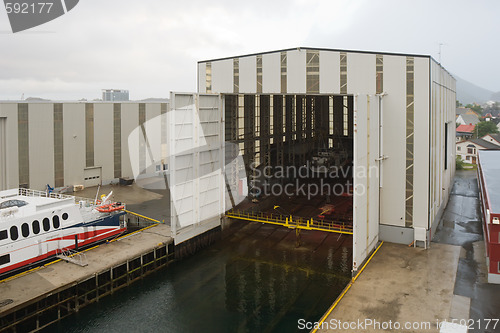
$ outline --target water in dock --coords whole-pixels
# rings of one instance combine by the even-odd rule
[[[79,312],[48,328],[50,331],[73,332],[128,332],[132,331],[153,332],[290,332],[298,331],[298,319],[317,322],[347,284],[350,277],[352,236],[313,231],[301,231],[301,246],[297,249],[295,231],[281,227],[257,223],[235,222],[230,228],[229,236],[191,257],[175,263],[116,293],[84,308]]]

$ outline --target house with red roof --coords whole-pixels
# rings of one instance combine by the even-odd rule
[[[470,124],[466,125],[459,125],[456,129],[456,141],[458,142],[470,139],[471,138],[472,138],[475,126],[476,125]]]
[[[484,116],[482,117],[486,120],[484,121],[489,121],[494,118],[496,118],[490,113],[488,113]]]

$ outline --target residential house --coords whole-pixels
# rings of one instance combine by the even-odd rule
[[[459,115],[456,119],[456,123],[460,125],[465,125],[470,124],[475,125],[480,122],[480,120],[477,114],[471,111],[464,114]]]
[[[474,112],[469,108],[461,107],[457,107],[456,110],[456,117],[458,117],[460,115],[465,114],[469,112]]]
[[[488,134],[484,136],[483,135],[482,139],[489,142],[494,144],[500,146],[500,134]]]
[[[456,141],[458,142],[470,139],[472,138],[475,125],[469,124],[467,125],[459,125],[456,129]]]
[[[456,145],[456,156],[459,156],[464,162],[469,163],[476,164],[477,158],[477,154],[478,150],[490,149],[500,150],[500,145],[487,141],[482,138],[478,138],[476,139],[471,139],[459,142]]]
[[[495,118],[491,113],[487,113],[484,117],[483,115],[483,119],[486,121],[490,121],[494,119]]]

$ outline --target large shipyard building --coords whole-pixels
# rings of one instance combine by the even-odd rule
[[[238,143],[246,165],[273,166],[305,165],[317,151],[326,147],[333,156],[336,149],[346,150],[352,158],[354,187],[364,191],[354,191],[352,218],[354,230],[353,270],[363,261],[379,240],[411,244],[414,240],[429,242],[448,198],[455,169],[454,141],[455,135],[455,79],[430,56],[307,48],[297,48],[198,62],[198,93],[217,93],[223,96],[226,141]],[[362,168],[379,171],[365,174],[355,172]]]
[[[96,186],[116,181],[120,178],[134,177],[130,160],[128,140],[130,133],[145,122],[167,112],[168,103],[108,102],[54,102],[50,101],[30,102],[1,101],[0,109],[0,190],[21,187],[43,190],[47,184],[53,187],[62,187],[72,185]],[[138,147],[140,156],[145,156],[145,145]]]
[[[311,225],[321,219],[342,219],[352,230],[354,272],[380,240],[409,244],[428,245],[448,197],[455,168],[455,79],[429,56],[321,49],[298,48],[198,62],[198,94],[171,94],[170,103],[104,102],[0,102],[0,190],[19,187],[42,189],[48,184],[57,187],[79,184],[90,186],[108,183],[140,174],[161,175],[160,182],[168,178],[171,196],[172,230],[176,244],[221,225],[224,212],[241,208],[253,214],[260,209],[263,216],[270,211],[307,218]],[[353,189],[339,195],[319,194],[294,199],[289,196],[264,196],[254,192],[254,182],[261,181],[294,187],[294,175],[278,179],[261,179],[278,168],[305,167],[318,173],[336,166],[351,167],[351,172],[331,181],[330,186],[352,182]],[[315,184],[323,180],[313,176],[303,181]]]

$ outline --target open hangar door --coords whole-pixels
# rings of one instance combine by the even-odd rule
[[[172,92],[170,96],[170,110],[149,120],[132,131],[128,139],[130,159],[136,183],[148,189],[167,190],[169,201],[165,210],[170,212],[171,233],[176,245],[220,226],[225,203],[226,191],[224,169],[224,154],[223,128],[224,124],[220,107],[220,95],[207,94],[177,93]],[[163,133],[160,124],[165,124],[165,137]]]
[[[224,161],[223,120],[220,99],[220,95],[206,94],[171,93],[171,108],[167,114],[168,131],[167,136],[169,153],[167,158],[169,166],[169,187],[171,195],[170,205],[172,234],[176,245],[199,235],[221,225],[221,217],[224,211],[226,191],[224,173]]]
[[[381,115],[380,102],[381,96],[377,95],[373,95],[359,94],[354,97],[354,146],[353,177],[354,181],[353,218],[353,272],[357,271],[373,249],[375,248],[378,242],[379,226],[379,185],[380,127],[379,127]]]

